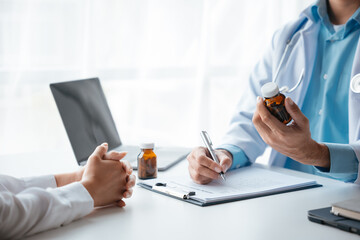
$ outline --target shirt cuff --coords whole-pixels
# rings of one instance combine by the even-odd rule
[[[353,181],[357,178],[358,168],[358,160],[354,151],[350,145],[346,144],[329,143],[325,143],[329,150],[330,154],[330,169],[321,168],[320,166],[315,168],[320,172],[332,176],[333,178],[348,182],[349,181]]]
[[[92,211],[94,207],[94,203],[93,199],[90,194],[84,186],[79,182],[76,182],[60,187],[53,189],[48,189],[48,191],[54,194],[59,196],[59,197],[67,200],[72,209],[71,216],[69,216],[69,219],[78,219],[88,214]],[[72,220],[68,221],[71,222]]]
[[[52,188],[56,188],[57,186],[56,181],[54,175],[47,175],[43,176],[31,177],[23,178],[23,180],[25,184],[25,188],[36,187],[43,188],[41,189]]]
[[[248,158],[242,149],[234,145],[228,144],[222,144],[224,145],[220,145],[217,149],[222,149],[226,150],[231,153],[233,158],[231,167],[230,168],[230,169],[234,169],[242,167],[247,166],[251,163],[250,162]]]

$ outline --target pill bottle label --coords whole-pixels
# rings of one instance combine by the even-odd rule
[[[152,149],[142,149],[139,155],[138,156],[138,178],[141,179],[147,179],[156,178],[157,176],[157,157],[155,153],[154,153]]]
[[[284,123],[285,124],[289,123],[292,119],[290,115],[287,111],[285,107],[285,96],[282,94],[278,94],[278,95],[272,98],[265,98],[264,104],[271,113],[274,116],[280,121]]]

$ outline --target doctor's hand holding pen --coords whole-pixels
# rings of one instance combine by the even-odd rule
[[[301,163],[326,168],[330,168],[330,155],[328,147],[324,144],[321,144],[313,140],[310,132],[309,121],[299,108],[293,101],[291,98],[287,97],[285,101],[285,108],[292,118],[293,120],[290,124],[286,125],[281,122],[271,114],[265,106],[262,98],[258,96],[257,101],[256,109],[252,120],[255,127],[265,143],[277,151]]]
[[[220,174],[221,172],[225,173],[229,169],[232,164],[232,155],[228,151],[220,149],[214,151],[220,163],[220,164],[216,163],[212,158],[208,150],[204,147],[196,147],[187,157],[189,164],[188,169],[190,175],[194,182],[201,184],[206,184],[212,181],[220,178]]]

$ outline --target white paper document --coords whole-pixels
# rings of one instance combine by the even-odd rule
[[[164,179],[154,179],[143,181],[141,182],[149,186],[156,186],[155,190],[160,191],[164,188],[168,191],[161,191],[170,195],[175,195],[180,192],[180,196],[190,192],[195,192],[195,195],[188,197],[191,199],[204,203],[208,203],[226,201],[234,199],[235,200],[266,195],[294,190],[300,188],[313,186],[317,185],[316,181],[292,176],[253,166],[252,166],[234,170],[226,173],[226,181],[222,180],[221,178],[206,185],[200,185],[193,182],[190,178],[188,173],[184,174],[184,176],[173,177]],[[161,186],[161,184],[166,184],[166,186]]]

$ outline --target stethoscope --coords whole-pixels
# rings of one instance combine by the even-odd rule
[[[351,80],[350,85],[351,90],[355,93],[360,93],[360,74],[355,75]]]
[[[304,19],[299,25],[287,41],[286,44],[284,51],[280,60],[280,62],[275,72],[272,82],[276,83],[280,70],[283,66],[285,60],[285,56],[286,56],[289,50],[289,47],[291,42],[294,37],[306,23],[308,19],[304,17]],[[283,93],[290,93],[297,89],[304,77],[305,70],[303,67],[300,74],[297,82],[290,90],[288,86],[283,86],[279,88],[279,91]],[[360,73],[352,77],[350,84],[350,89],[355,93],[360,93]]]

